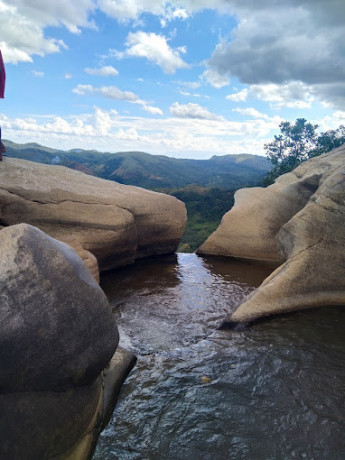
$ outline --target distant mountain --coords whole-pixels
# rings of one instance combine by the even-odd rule
[[[161,190],[176,189],[192,185],[197,185],[203,187],[215,187],[227,190],[233,190],[241,187],[256,185],[271,168],[271,164],[265,157],[246,154],[234,155],[214,156],[207,160],[178,159],[160,155],[153,155],[141,152],[129,152],[107,153],[77,149],[66,151],[48,148],[35,143],[25,144],[17,144],[13,142],[4,140],[7,150],[8,157],[15,157],[41,163],[63,165],[92,175],[126,184],[134,185],[150,189]]]

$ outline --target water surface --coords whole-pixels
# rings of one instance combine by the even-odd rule
[[[271,267],[215,258],[202,259],[194,254],[178,254],[177,256],[143,260],[134,265],[107,274],[103,277],[102,286],[109,298],[119,326],[122,346],[135,352],[139,361],[127,380],[111,422],[101,436],[93,460],[128,459],[199,460],[324,459],[341,460],[345,458],[345,409],[344,405],[345,383],[345,308],[327,308],[294,314],[259,323],[241,331],[221,331],[217,329],[224,317],[233,310],[240,300],[259,284],[271,271]]]

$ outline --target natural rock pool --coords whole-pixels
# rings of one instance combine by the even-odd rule
[[[326,308],[280,317],[253,325],[241,331],[217,330],[223,318],[234,309],[238,302],[270,273],[270,267],[223,259],[203,259],[193,254],[177,254],[177,256],[143,260],[134,265],[103,275],[102,286],[109,298],[119,326],[122,346],[136,353],[139,361],[124,385],[122,395],[110,423],[99,439],[93,460],[127,459],[184,460],[253,460],[322,459],[343,460],[345,456],[345,308]]]

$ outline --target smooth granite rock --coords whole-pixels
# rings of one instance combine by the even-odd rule
[[[331,305],[345,305],[345,145],[328,153],[305,162],[292,172],[278,178],[275,183],[266,189],[259,188],[240,191],[235,196],[235,207],[225,215],[219,228],[197,252],[204,254],[218,254],[249,259],[281,262],[280,266],[263,282],[261,286],[250,294],[226,320],[225,324],[233,326],[239,323],[250,322],[262,317],[308,308]]]
[[[67,245],[50,237],[38,229],[26,224],[4,227],[0,233],[0,458],[6,460],[68,459],[79,460],[90,459],[99,434],[111,414],[122,383],[134,363],[135,358],[131,353],[116,349],[118,342],[118,331],[109,305],[105,295],[80,257]]]
[[[186,212],[185,205],[174,197],[93,177],[64,167],[40,164],[18,159],[7,158],[1,163],[0,174],[0,226],[14,225],[20,223],[28,223],[39,228],[51,236],[72,246],[79,254],[97,277],[98,269],[102,271],[114,268],[132,262],[137,258],[174,252],[182,236],[186,222]]]

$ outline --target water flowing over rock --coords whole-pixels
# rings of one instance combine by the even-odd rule
[[[97,278],[98,270],[103,271],[133,262],[136,258],[167,253],[175,251],[183,233],[186,221],[186,210],[184,204],[172,196],[107,181],[59,166],[44,165],[23,160],[8,158],[0,166],[0,225],[5,226],[21,223],[27,223],[39,228],[49,235],[68,244],[75,249]]]
[[[253,320],[270,315],[325,305],[345,305],[345,145],[331,152],[305,162],[293,171],[278,178],[274,184],[265,189],[261,188],[245,189],[238,191],[235,195],[235,205],[223,218],[219,227],[198,250],[198,254],[210,254],[281,263],[279,267],[263,282],[261,286],[250,294],[227,319],[225,324],[232,325]]]
[[[79,256],[67,245],[53,239],[38,229],[26,224],[19,224],[0,230],[0,337],[1,362],[0,383],[0,458],[8,460],[22,459],[31,460],[43,459],[86,460],[92,453],[98,436],[112,411],[122,383],[133,364],[134,357],[131,353],[116,349],[118,342],[118,331],[106,297]]]

